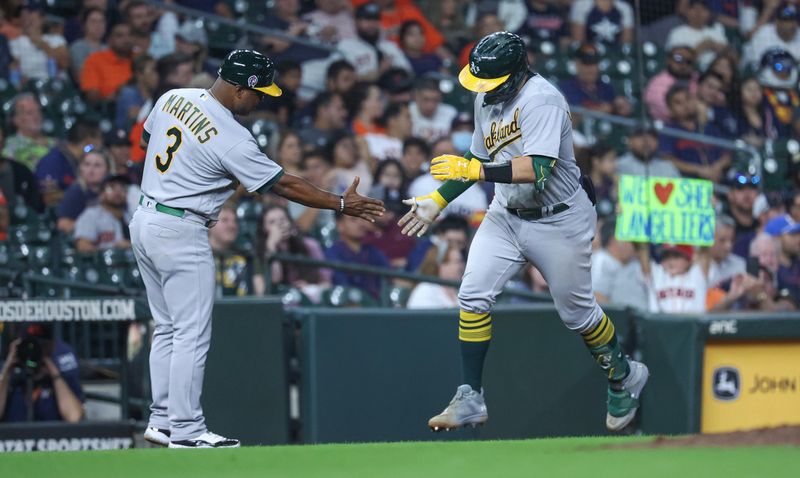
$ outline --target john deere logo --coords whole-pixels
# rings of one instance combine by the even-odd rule
[[[258,77],[255,75],[251,75],[248,79],[247,81],[248,87],[253,88],[257,85],[258,81]]]
[[[731,367],[720,367],[714,370],[712,387],[713,395],[716,399],[724,401],[733,401],[739,397],[741,384],[740,375],[738,369]]]

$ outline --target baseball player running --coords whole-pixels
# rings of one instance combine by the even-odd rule
[[[281,90],[274,82],[274,66],[271,60],[256,51],[236,50],[229,54],[219,69],[219,77],[209,90],[188,88],[171,90],[158,99],[145,123],[142,144],[147,150],[139,206],[130,223],[132,245],[144,282],[155,327],[150,358],[152,398],[151,413],[145,439],[172,448],[207,448],[238,447],[240,441],[219,436],[207,430],[200,401],[204,375],[204,367],[211,336],[211,316],[215,286],[214,263],[208,240],[208,228],[212,227],[224,202],[230,197],[238,182],[250,192],[265,193],[269,190],[310,207],[330,209],[372,221],[384,212],[382,201],[362,197],[355,192],[358,177],[341,197],[319,189],[299,177],[287,173],[261,152],[249,131],[237,122],[234,115],[248,115],[267,96],[281,96]]]
[[[496,182],[495,197],[473,241],[459,293],[460,314],[459,331],[463,376],[463,383],[445,410],[428,421],[433,431],[483,424],[489,419],[481,385],[483,364],[490,343],[492,328],[491,308],[506,282],[528,262],[536,266],[546,279],[559,315],[568,328],[580,333],[590,352],[605,372],[609,381],[606,426],[611,431],[620,430],[632,421],[639,405],[639,396],[649,376],[647,366],[625,356],[616,336],[613,323],[596,302],[591,287],[591,244],[596,224],[591,183],[581,178],[573,152],[570,111],[563,95],[545,79],[529,70],[525,44],[516,34],[498,31],[481,39],[471,52],[469,62],[458,75],[463,87],[478,93],[475,102],[475,128],[471,147],[464,157],[445,155],[432,159],[431,175],[445,183],[431,194],[406,200],[411,209],[400,221],[404,233],[422,235],[444,207],[478,180]]]

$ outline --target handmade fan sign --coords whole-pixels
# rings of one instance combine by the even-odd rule
[[[619,241],[684,244],[704,246],[712,244],[714,239],[715,213],[712,204],[713,183],[707,180],[663,178],[622,175],[619,180],[618,190],[619,212],[617,219],[615,235]]]

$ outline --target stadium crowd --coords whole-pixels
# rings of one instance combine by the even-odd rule
[[[11,245],[5,259],[12,261],[26,228],[47,227],[66,244],[65,255],[130,249],[128,219],[137,206],[144,153],[139,146],[143,122],[159,95],[174,88],[211,86],[220,57],[234,46],[255,48],[275,60],[282,97],[266,100],[256,114],[243,119],[268,155],[285,169],[329,190],[341,193],[358,175],[360,192],[384,200],[388,211],[378,225],[287,202],[274,194],[256,198],[241,191],[224,207],[209,237],[217,262],[218,295],[240,296],[292,290],[311,303],[321,303],[333,285],[361,290],[365,301],[381,298],[380,277],[274,260],[276,252],[401,270],[457,280],[462,276],[469,240],[493,197],[492,184],[478,183],[450,205],[429,236],[418,239],[403,236],[395,223],[406,210],[401,199],[430,193],[438,184],[426,171],[431,157],[467,151],[474,128],[472,98],[453,80],[478,38],[497,30],[516,31],[527,42],[532,68],[556,82],[572,106],[638,121],[613,138],[597,132],[595,117],[574,114],[576,155],[583,172],[591,177],[597,189],[599,224],[592,272],[597,299],[662,312],[795,309],[800,303],[800,189],[792,149],[770,152],[756,167],[740,154],[746,146],[759,151],[800,138],[800,101],[797,60],[800,56],[800,7],[796,2],[716,0],[641,1],[641,13],[624,0],[376,0],[275,0],[271,2],[167,1],[228,18],[244,18],[284,35],[249,32],[221,42],[219,26],[138,0],[82,0],[79,9],[59,8],[60,2],[5,0],[0,21],[0,97],[4,100],[0,147],[0,237]],[[700,249],[681,244],[639,246],[614,239],[617,179],[620,174],[709,179],[715,183],[716,230],[714,246]],[[447,285],[398,283],[411,289],[407,307],[456,307],[456,291]],[[530,266],[514,281],[521,290],[547,292],[546,279]],[[670,134],[671,130],[738,142],[738,150]],[[636,48],[643,44],[655,48],[655,69],[638,64]],[[622,58],[630,64],[625,78],[609,74],[610,65]],[[763,174],[777,171],[786,181],[768,187]]]

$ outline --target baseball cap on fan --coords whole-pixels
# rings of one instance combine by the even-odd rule
[[[780,216],[776,217],[769,221],[765,227],[765,232],[771,236],[776,237],[786,234],[791,234],[800,233],[800,223],[795,222],[788,213]]]
[[[782,2],[777,12],[776,16],[778,20],[791,20],[796,21],[800,20],[800,11],[796,5],[792,3],[788,2]]]
[[[359,6],[355,12],[355,18],[358,19],[375,20],[379,20],[381,16],[381,9],[379,5],[373,2],[369,2]]]
[[[691,262],[693,257],[694,249],[691,245],[681,244],[663,244],[661,247],[661,257],[669,255],[679,255],[684,257]]]

